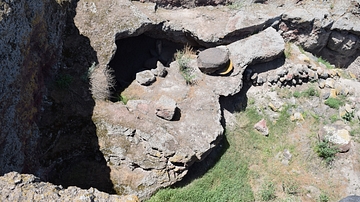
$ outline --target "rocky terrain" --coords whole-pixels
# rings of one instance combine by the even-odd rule
[[[293,86],[301,86],[311,82],[317,83],[317,88],[322,89],[321,97],[312,102],[314,113],[324,116],[333,111],[322,110],[319,103],[326,99],[350,95],[351,103],[339,109],[340,118],[346,115],[359,116],[359,100],[356,88],[360,74],[360,1],[342,2],[289,1],[189,2],[131,2],[126,0],[84,1],[66,1],[39,0],[30,2],[20,1],[0,1],[0,53],[2,78],[1,99],[0,170],[3,186],[16,191],[28,186],[29,193],[43,187],[54,200],[73,199],[87,195],[93,200],[98,200],[102,197],[114,200],[124,200],[117,196],[109,195],[96,190],[119,195],[134,194],[142,200],[148,198],[160,188],[169,186],[183,179],[194,162],[203,161],[223,137],[225,128],[231,123],[231,114],[241,105],[246,105],[241,98],[250,85],[294,90]],[[324,125],[322,136],[339,145],[343,152],[352,151],[349,135],[350,129],[340,123]],[[355,178],[349,178],[349,189],[342,196],[357,194],[358,172],[348,172]],[[261,106],[266,105],[275,112],[282,107],[283,101],[274,97],[270,103],[254,102]],[[27,200],[20,194],[11,196],[10,191],[1,193],[4,200]],[[17,174],[11,171],[33,174],[43,181],[48,181],[57,185],[41,182],[32,175]],[[257,89],[255,97],[272,95]],[[328,131],[341,130],[348,131],[347,135],[332,133]],[[300,111],[291,115],[296,119],[302,120]],[[215,55],[219,59],[222,53],[222,61],[213,60]],[[30,194],[33,200],[37,200],[38,195]],[[352,161],[351,166],[358,167],[356,161]],[[346,69],[345,73],[334,68]],[[74,192],[84,193],[75,197]],[[136,196],[128,199],[136,201]],[[204,53],[212,49],[213,53]]]

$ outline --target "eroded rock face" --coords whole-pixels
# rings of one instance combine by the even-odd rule
[[[1,186],[0,199],[2,201],[60,201],[100,201],[121,202],[125,201],[132,202],[139,202],[138,198],[134,195],[123,196],[113,195],[98,191],[97,189],[91,188],[87,190],[74,187],[70,187],[65,189],[61,186],[50,184],[51,183],[41,182],[38,178],[33,175],[25,174],[20,174],[16,172],[11,172],[0,177],[0,188]]]
[[[50,73],[58,68],[58,63],[62,50],[62,35],[66,22],[66,9],[69,1],[65,1],[61,4],[55,1],[39,0],[29,1],[22,0],[18,1],[0,1],[0,64],[1,68],[0,85],[0,97],[1,101],[0,108],[0,126],[1,130],[0,135],[0,175],[10,171],[20,171],[32,172],[38,165],[38,152],[36,148],[40,137],[39,131],[36,121],[39,115],[44,88],[44,80]]]

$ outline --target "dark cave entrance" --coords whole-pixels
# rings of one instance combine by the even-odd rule
[[[116,40],[116,44],[117,48],[116,52],[114,56],[109,63],[109,67],[113,70],[116,80],[116,85],[111,97],[115,97],[114,98],[131,84],[135,78],[137,73],[146,70],[155,69],[158,61],[162,63],[165,67],[169,67],[169,65],[174,59],[174,54],[179,50],[183,49],[185,45],[183,44],[174,42],[164,38],[157,38],[151,37],[145,33],[137,36]]]

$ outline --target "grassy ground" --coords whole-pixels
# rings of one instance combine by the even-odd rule
[[[263,105],[259,105],[255,101],[249,102],[247,108],[243,111],[236,113],[236,123],[234,127],[228,128],[225,136],[228,146],[223,148],[222,154],[213,167],[203,174],[185,185],[160,190],[149,200],[150,202],[181,201],[245,201],[337,201],[345,189],[336,171],[323,159],[315,152],[319,141],[317,132],[328,117],[320,117],[305,108],[303,114],[305,120],[291,121],[291,111],[300,106],[306,106],[308,97],[319,97],[318,89],[311,86],[298,92],[299,96],[295,96],[291,93],[279,91],[277,95],[285,100],[292,96],[297,99],[297,105],[284,104],[278,112],[271,112],[277,114],[277,118],[272,118],[268,115],[270,109]],[[254,124],[262,119],[266,119],[269,130],[269,137],[263,136],[253,128]],[[287,150],[291,155],[290,161],[284,161],[284,154]],[[259,100],[250,96],[248,100]]]

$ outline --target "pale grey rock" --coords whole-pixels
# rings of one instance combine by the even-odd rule
[[[274,24],[274,22],[279,21],[281,17],[280,17],[282,13],[282,9],[275,9],[274,5],[258,5],[255,7],[250,7],[247,9],[242,9],[237,12],[236,15],[230,17],[227,21],[225,30],[227,34],[232,35],[236,34],[241,36],[245,36],[260,31],[265,28],[267,28]]]
[[[136,81],[140,84],[146,86],[150,85],[154,82],[156,81],[156,77],[155,76],[151,71],[152,70],[144,70],[146,71],[138,72],[136,75]]]
[[[207,74],[211,74],[217,71],[218,70],[222,70],[226,68],[226,67],[229,63],[229,52],[226,47],[222,46],[218,47],[206,49],[198,54],[197,61],[198,67],[202,72]]]
[[[154,75],[155,76],[164,77],[162,78],[166,77],[167,73],[166,67],[159,61],[157,61],[157,64],[155,69],[151,69],[151,71]]]
[[[319,134],[322,140],[326,140],[335,145],[339,150],[339,152],[345,152],[349,151],[351,144],[351,137],[349,132],[346,127],[343,123],[337,123],[330,125],[326,125],[321,129],[320,130]]]
[[[314,14],[309,13],[308,10],[300,8],[296,8],[283,13],[282,17],[281,15],[281,20],[290,22],[292,24],[300,24],[303,26],[307,26],[311,24],[311,23],[315,18],[316,17],[312,15]]]
[[[156,114],[157,116],[166,120],[171,121],[174,117],[177,107],[176,101],[164,95],[160,97],[156,104]]]
[[[333,78],[329,78],[325,80],[325,87],[330,88],[334,88],[335,86],[335,80]]]

